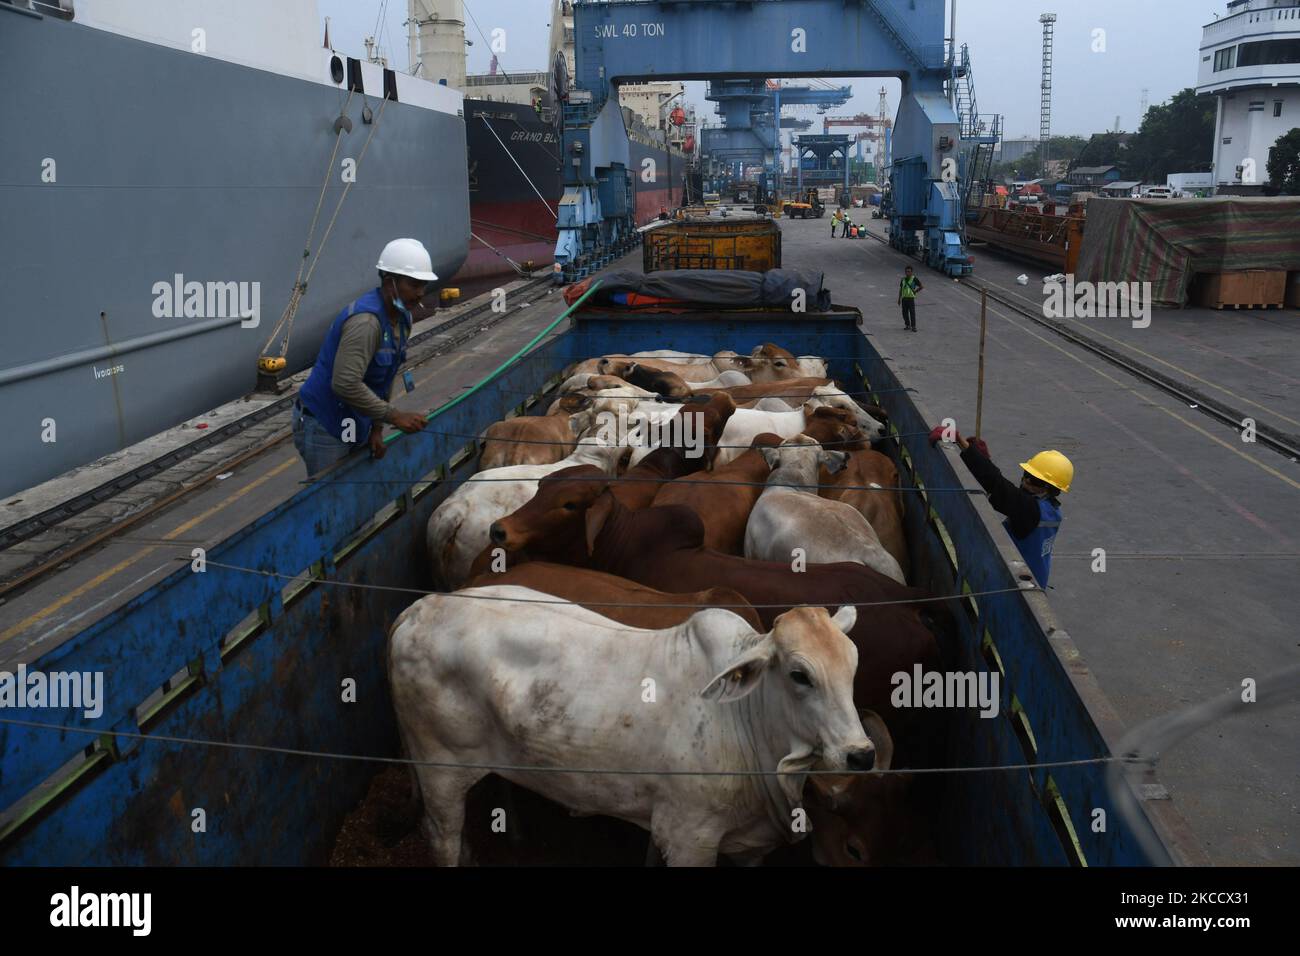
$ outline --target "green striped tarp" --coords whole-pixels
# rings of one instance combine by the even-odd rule
[[[1179,308],[1186,304],[1189,287],[1195,275],[1256,269],[1300,271],[1300,197],[1257,198],[1227,197],[1210,199],[1160,200],[1092,199],[1088,204],[1084,237],[1076,272],[1076,282],[1151,282],[1154,306]]]

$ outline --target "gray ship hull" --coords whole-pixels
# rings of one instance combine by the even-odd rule
[[[257,357],[288,301],[334,141],[333,125],[347,95],[342,89],[188,53],[54,19],[20,15],[0,4],[0,57],[10,81],[0,86],[0,337],[0,410],[8,427],[0,456],[0,495],[7,496],[150,436],[254,389]],[[342,190],[342,160],[358,157],[372,127],[361,120],[366,101],[380,121],[296,315],[288,358],[290,371],[311,365],[329,322],[344,305],[376,284],[375,261],[387,240],[407,235],[424,241],[440,277],[452,277],[467,255],[470,228],[464,121],[457,115],[390,101],[380,115],[382,90],[353,96],[347,110],[354,127],[343,138],[316,232],[318,246]],[[220,291],[194,299],[184,293],[189,283],[237,283],[261,308],[254,328]]]

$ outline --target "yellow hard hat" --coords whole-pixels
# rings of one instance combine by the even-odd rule
[[[1074,467],[1066,456],[1054,449],[1038,453],[1027,462],[1020,463],[1021,468],[1034,477],[1055,487],[1064,493],[1068,492],[1074,475]]]

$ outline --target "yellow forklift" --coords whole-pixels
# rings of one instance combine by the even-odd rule
[[[785,202],[782,208],[786,218],[807,218],[811,217],[822,218],[825,212],[825,207],[815,188],[809,188],[799,199]]]

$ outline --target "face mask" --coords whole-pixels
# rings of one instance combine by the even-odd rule
[[[389,300],[393,307],[408,321],[412,321],[413,317],[411,312],[404,304],[399,296],[395,295]],[[394,292],[396,292],[396,283],[394,283]]]

